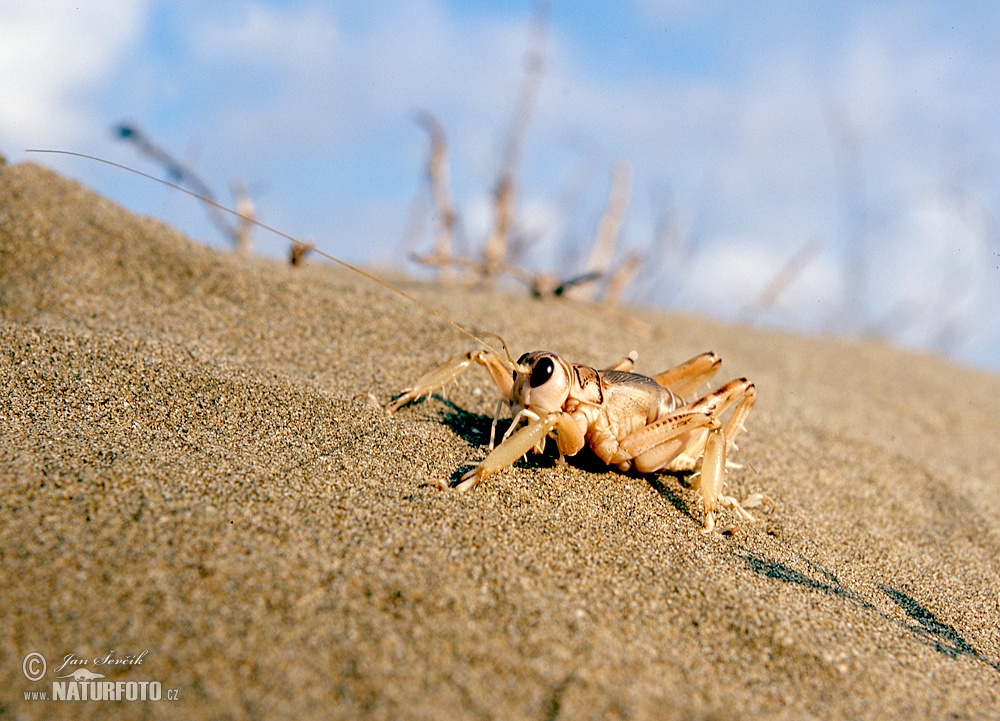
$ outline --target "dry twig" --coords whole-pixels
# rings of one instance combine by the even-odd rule
[[[539,86],[544,72],[545,48],[549,14],[548,1],[537,0],[533,17],[525,60],[525,68],[515,112],[507,135],[501,171],[494,193],[494,226],[484,249],[482,273],[486,279],[500,271],[507,257],[509,237],[513,223],[516,186],[516,179],[524,137],[535,107]]]
[[[613,170],[608,202],[597,229],[586,268],[585,274],[600,278],[608,278],[608,270],[611,264],[629,201],[631,181],[631,167],[626,161],[619,161]],[[579,286],[570,293],[571,297],[589,300],[595,300],[600,289],[596,283],[583,287]],[[628,281],[634,275],[634,271],[628,275]],[[620,294],[623,288],[619,287],[615,291]],[[635,260],[635,270],[639,266]],[[618,282],[625,280],[623,275]]]
[[[141,153],[163,166],[171,180],[181,185],[187,185],[192,191],[210,201],[204,204],[210,218],[219,231],[234,245],[239,252],[248,254],[252,252],[252,232],[253,222],[243,219],[236,223],[229,221],[226,215],[217,207],[218,203],[217,197],[209,185],[202,180],[194,171],[175,158],[167,151],[154,143],[137,126],[122,124],[116,128],[116,135],[122,140],[133,143]],[[235,204],[240,213],[251,219],[255,218],[253,204],[242,182],[234,181]]]
[[[451,198],[448,176],[447,157],[447,145],[442,124],[432,115],[422,111],[417,117],[417,122],[424,126],[430,136],[431,146],[428,160],[427,175],[435,211],[434,220],[436,237],[433,254],[420,260],[435,265],[439,268],[441,279],[446,280],[452,279],[454,266],[447,260],[453,258],[456,217]]]
[[[823,245],[817,238],[813,238],[792,255],[788,260],[769,281],[755,299],[741,311],[740,316],[743,322],[751,325],[757,322],[759,317],[775,306],[780,297],[805,269],[821,252]]]

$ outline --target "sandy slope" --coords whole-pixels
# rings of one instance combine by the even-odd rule
[[[388,417],[353,396],[371,391],[383,402],[425,369],[470,346],[455,330],[360,278],[317,264],[296,273],[280,264],[216,254],[34,165],[0,166],[0,691],[0,717],[25,718],[749,718],[999,718],[1000,714],[1000,455],[996,407],[1000,378],[872,345],[805,339],[653,313],[602,315],[587,307],[407,283],[407,288],[462,323],[503,334],[518,351],[546,347],[581,362],[604,364],[637,348],[640,371],[655,372],[705,349],[724,356],[724,377],[750,376],[761,394],[729,485],[739,496],[762,490],[778,501],[775,512],[729,536],[702,536],[699,498],[672,476],[648,478],[601,471],[591,459],[560,467],[544,459],[510,470],[468,495],[438,491],[433,484],[482,454],[494,400],[484,375],[462,381],[449,393]],[[180,695],[179,702],[25,702],[24,691],[48,691],[65,654],[93,660],[112,651],[119,657],[147,652],[139,666],[87,666],[110,680],[157,680]],[[29,652],[45,655],[49,672],[34,684],[21,671]]]

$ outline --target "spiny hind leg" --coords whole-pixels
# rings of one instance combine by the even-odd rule
[[[731,417],[725,426],[725,435],[728,443],[732,444],[739,433],[746,431],[745,422],[756,401],[757,394],[754,384],[745,378],[740,378],[729,382],[715,391],[689,405],[692,410],[708,413],[716,417],[721,417],[731,407],[736,406]]]
[[[619,442],[611,436],[596,445],[595,452],[606,462],[626,468],[631,464],[640,473],[650,473],[668,467],[690,442],[693,435],[700,435],[714,423],[718,425],[708,414],[690,411],[685,409],[659,419],[635,431]]]
[[[735,440],[740,433],[746,431],[745,422],[756,400],[755,386],[744,377],[729,382],[716,391],[692,403],[688,406],[718,419],[734,406],[736,406],[724,428],[720,427],[695,437],[674,463],[686,465],[690,464],[689,468],[674,468],[673,470],[692,470],[696,467],[697,459],[701,458],[700,472],[694,479],[693,485],[700,488],[706,507],[706,532],[714,528],[714,517],[717,506],[731,508],[742,517],[751,522],[755,520],[746,508],[760,505],[768,499],[760,494],[755,494],[742,501],[723,493],[727,467],[740,467],[728,461],[728,454],[736,448]]]
[[[731,508],[746,520],[755,520],[745,507],[759,505],[763,498],[754,496],[742,502],[723,493],[729,452],[733,441],[744,429],[744,423],[756,399],[756,391],[752,383],[744,379],[736,379],[663,419],[657,421],[629,436],[622,444],[633,452],[635,467],[643,473],[664,469],[674,471],[693,471],[701,467],[692,484],[701,491],[706,513],[704,530],[711,531],[715,526],[715,514],[719,506]],[[720,417],[735,406],[732,415],[724,426]],[[679,423],[684,418],[691,419],[685,423]]]
[[[715,526],[715,513],[720,500],[727,506],[730,499],[721,495],[721,488],[724,480],[726,460],[726,442],[721,423],[717,417],[704,413],[684,410],[658,420],[631,434],[620,443],[621,449],[630,454],[636,470],[647,473],[670,467],[675,460],[690,444],[703,437],[707,439],[699,484],[705,509],[704,531],[711,532]]]
[[[723,431],[727,442],[727,455],[736,449],[735,441],[739,434],[746,431],[745,422],[756,400],[756,390],[754,384],[744,378],[731,381],[718,389],[687,405],[684,409],[720,418],[732,407],[736,406]],[[707,440],[707,432],[694,436],[688,444],[667,469],[673,471],[693,471],[697,466],[698,460],[703,455]],[[736,464],[728,461],[729,467],[740,467]]]
[[[420,377],[413,386],[403,390],[398,397],[386,406],[386,412],[392,413],[409,403],[443,388],[467,371],[475,363],[485,368],[504,397],[509,397],[513,384],[513,377],[503,360],[496,354],[487,350],[479,350],[469,352],[455,357]]]

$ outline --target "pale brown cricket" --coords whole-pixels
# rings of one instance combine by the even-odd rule
[[[713,531],[717,507],[730,507],[746,520],[755,520],[745,508],[759,505],[766,498],[755,494],[742,503],[723,492],[728,456],[756,399],[755,385],[744,378],[733,380],[707,395],[691,398],[717,372],[722,360],[714,353],[704,353],[652,377],[633,373],[635,353],[602,370],[567,361],[550,351],[526,352],[515,364],[492,350],[476,350],[458,356],[426,374],[385,408],[390,414],[413,401],[443,388],[475,364],[485,368],[501,393],[491,429],[490,454],[461,478],[455,489],[462,491],[474,488],[487,477],[509,467],[528,452],[543,453],[547,437],[553,437],[561,458],[574,455],[588,445],[603,462],[626,472],[633,468],[641,473],[698,471],[692,483],[700,488],[705,510],[704,532]],[[494,447],[496,424],[505,405],[510,407],[513,419],[499,446]],[[731,407],[733,412],[724,426],[721,418]]]
[[[631,372],[637,356],[634,352],[603,371],[571,362],[545,350],[526,353],[515,364],[498,336],[507,357],[501,356],[486,341],[428,305],[383,280],[268,225],[178,185],[112,161],[73,151],[32,149],[27,152],[67,155],[103,163],[165,185],[287,240],[300,249],[311,251],[380,285],[428,311],[483,346],[484,350],[466,352],[421,377],[413,387],[406,389],[386,407],[390,414],[408,403],[443,388],[475,364],[485,368],[501,392],[491,431],[490,454],[461,478],[456,487],[460,492],[475,487],[485,478],[508,467],[530,451],[542,454],[548,437],[553,436],[561,458],[575,455],[588,445],[602,461],[623,471],[633,468],[642,473],[661,471],[695,472],[693,485],[700,487],[705,509],[704,532],[715,529],[715,513],[719,506],[733,508],[744,520],[755,520],[746,509],[771,500],[757,493],[742,502],[722,493],[728,463],[727,457],[756,399],[755,385],[741,377],[701,397],[695,395],[717,371],[721,362],[715,353],[704,353],[651,378]],[[498,446],[494,447],[496,425],[504,405],[510,406],[514,419]],[[723,425],[722,418],[732,407],[730,419]],[[364,396],[377,405],[377,400],[367,392]]]

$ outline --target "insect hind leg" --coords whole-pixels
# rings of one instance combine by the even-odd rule
[[[715,527],[715,516],[719,507],[730,508],[746,520],[753,521],[753,516],[744,508],[760,504],[764,497],[752,496],[744,502],[723,493],[727,467],[732,465],[728,459],[730,450],[735,448],[733,441],[744,429],[745,421],[757,399],[754,385],[746,379],[736,379],[686,406],[665,419],[661,419],[635,433],[622,443],[635,452],[634,464],[638,471],[647,472],[663,469],[671,471],[699,471],[692,479],[692,487],[700,489],[705,509],[704,531],[711,532]],[[732,414],[724,426],[720,418],[732,408]],[[688,419],[686,426],[680,419]]]

